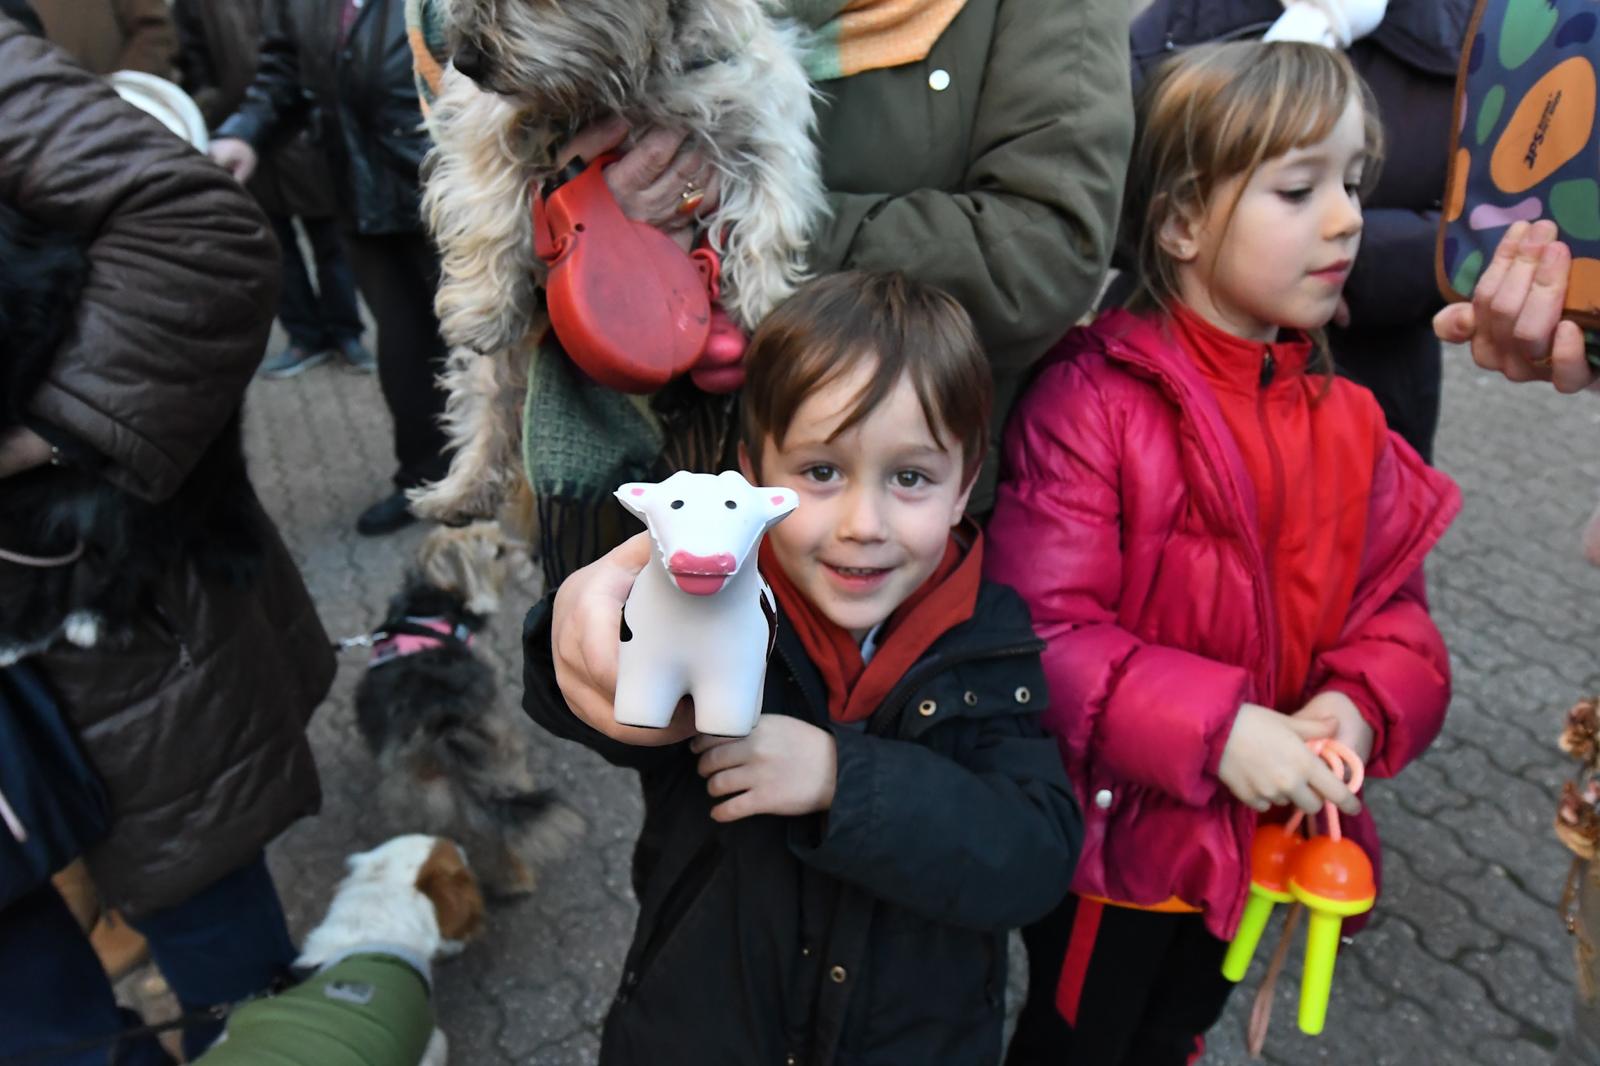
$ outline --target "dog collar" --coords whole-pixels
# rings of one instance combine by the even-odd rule
[[[449,620],[441,617],[407,617],[386,624],[374,635],[369,668],[380,666],[412,654],[444,647],[451,642],[470,648],[474,635],[465,623],[452,624]]]

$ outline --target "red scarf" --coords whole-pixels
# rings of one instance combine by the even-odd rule
[[[953,533],[938,568],[890,616],[880,631],[877,650],[870,663],[864,663],[858,641],[816,609],[787,577],[765,540],[760,549],[760,569],[826,686],[830,720],[851,724],[868,719],[899,681],[938,638],[973,615],[981,579],[983,546],[982,533],[974,526],[963,531],[971,535],[971,545],[966,551]]]

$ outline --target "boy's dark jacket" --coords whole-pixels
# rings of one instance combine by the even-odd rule
[[[710,819],[711,800],[687,746],[639,747],[617,743],[584,724],[562,701],[554,680],[548,598],[531,611],[525,625],[525,709],[543,727],[640,773],[646,811],[632,872],[641,912],[604,1033],[601,1062],[735,1066],[754,1064],[982,1064],[1001,1060],[1007,932],[1048,912],[1067,890],[1081,839],[1081,820],[1056,749],[1037,721],[1046,696],[1037,640],[1024,605],[1010,588],[984,583],[972,617],[940,637],[861,730],[829,723],[823,683],[783,614],[766,680],[764,714],[790,714],[832,732],[838,747],[838,785],[830,813],[790,818],[759,816],[724,825]]]

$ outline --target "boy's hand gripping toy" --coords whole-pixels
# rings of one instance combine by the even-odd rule
[[[614,712],[618,724],[656,728],[667,727],[682,696],[693,697],[697,731],[720,736],[747,736],[761,711],[765,669],[775,627],[775,604],[755,565],[753,550],[766,530],[792,512],[799,502],[794,490],[752,486],[734,471],[713,475],[679,471],[660,483],[628,483],[616,490],[616,497],[647,524],[655,549],[651,562],[640,572],[624,606]]]
[[[1323,809],[1329,833],[1302,840],[1296,833],[1303,816],[1298,812],[1286,825],[1260,825],[1252,849],[1252,880],[1249,898],[1237,932],[1223,961],[1223,975],[1234,982],[1243,979],[1274,904],[1294,900],[1306,906],[1310,915],[1298,1021],[1303,1033],[1319,1035],[1324,1027],[1343,918],[1367,912],[1375,904],[1376,888],[1371,861],[1357,844],[1342,836],[1337,808],[1328,802]],[[1348,775],[1348,786],[1353,793],[1360,789],[1365,773],[1360,759],[1343,745],[1331,740],[1318,740],[1310,745],[1336,772]]]

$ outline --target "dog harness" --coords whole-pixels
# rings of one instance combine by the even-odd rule
[[[369,669],[418,652],[440,648],[453,641],[467,647],[471,646],[473,634],[464,623],[451,624],[449,620],[441,617],[413,618],[409,617],[385,624],[374,636],[369,664]]]
[[[435,1028],[428,964],[404,948],[369,947],[331,962],[306,981],[277,996],[248,1002],[229,1017],[225,1038],[198,1060],[206,1066],[414,1066],[420,1061]]]

